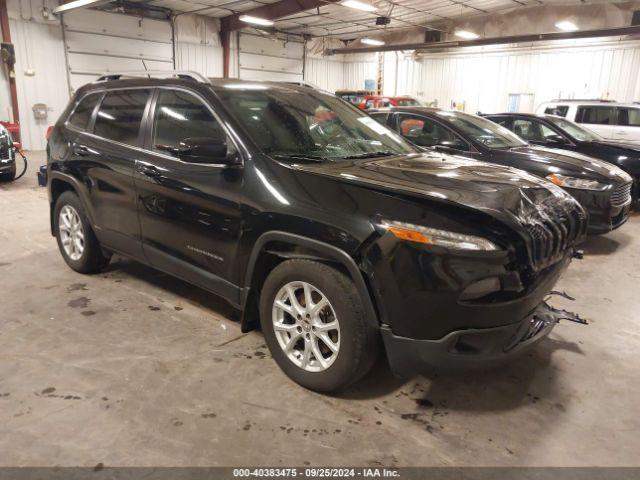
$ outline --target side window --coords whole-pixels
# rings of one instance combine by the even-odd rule
[[[640,109],[634,108],[618,108],[618,125],[623,126],[640,127]]]
[[[554,115],[563,117],[567,117],[566,116],[568,112],[569,106],[564,105],[564,106],[560,105],[558,106],[551,106],[546,108],[544,112],[546,114]]]
[[[460,150],[468,150],[469,146],[452,132],[446,128],[427,118],[418,116],[404,114],[399,116],[398,122],[401,135],[413,143],[420,146],[429,147],[439,145],[448,146]]]
[[[388,113],[372,113],[371,115],[377,122],[382,124],[383,125],[387,125],[388,115]]]
[[[130,145],[137,145],[140,126],[141,121],[149,95],[149,90],[120,90],[108,92],[101,103],[95,122],[94,133],[99,136],[107,139]]]
[[[485,117],[488,119],[506,128],[511,130],[511,123],[510,118],[506,117]]]
[[[516,119],[513,124],[513,130],[515,134],[528,141],[535,141],[544,142],[550,137],[558,135],[555,132],[540,122],[530,120]]]
[[[88,127],[93,111],[101,96],[102,92],[90,94],[84,97],[77,106],[69,118],[68,122],[75,127],[83,130]]]
[[[582,106],[577,108],[576,123],[590,124],[610,125],[615,123],[615,108],[606,106]]]
[[[161,89],[156,104],[154,117],[153,148],[164,153],[173,148],[177,148],[184,139],[198,137],[219,137],[225,135],[219,123],[205,104],[195,96],[183,91]]]

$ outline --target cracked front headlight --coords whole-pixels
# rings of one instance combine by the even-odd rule
[[[380,225],[399,239],[419,243],[438,246],[456,250],[487,251],[496,251],[500,248],[489,240],[478,236],[464,234],[397,221],[383,220]]]
[[[609,186],[608,184],[599,182],[595,180],[578,178],[556,174],[549,174],[546,178],[556,185],[561,187],[581,189],[589,190],[602,191],[606,190]]]

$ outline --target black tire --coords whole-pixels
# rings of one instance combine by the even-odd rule
[[[104,254],[102,249],[94,233],[88,220],[82,203],[76,194],[71,191],[64,191],[57,200],[54,209],[54,228],[59,249],[63,258],[70,268],[80,273],[87,274],[99,272],[107,266],[110,260],[110,256]],[[77,212],[81,222],[84,233],[84,249],[81,255],[78,259],[72,259],[67,253],[63,247],[59,225],[60,212],[66,205],[70,206]]]
[[[12,169],[7,172],[4,172],[0,174],[0,181],[5,182],[13,181],[16,175],[16,168],[15,164],[14,164]]]
[[[292,259],[279,264],[269,275],[263,285],[260,297],[260,313],[261,325],[265,340],[273,357],[280,367],[292,380],[309,389],[320,392],[331,392],[343,389],[362,378],[371,368],[377,359],[380,349],[380,338],[378,329],[366,316],[361,297],[351,279],[339,271],[323,263],[307,260]],[[280,289],[288,283],[297,281],[307,282],[320,290],[331,303],[340,326],[340,346],[334,362],[325,370],[317,372],[309,372],[294,363],[285,353],[278,342],[274,329],[272,318],[273,303]]]

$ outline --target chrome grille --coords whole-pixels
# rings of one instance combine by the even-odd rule
[[[632,183],[626,183],[628,184],[618,186],[612,193],[610,197],[610,202],[612,206],[617,207],[625,205],[631,201],[631,193]]]

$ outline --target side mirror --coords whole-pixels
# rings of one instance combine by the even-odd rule
[[[440,149],[445,151],[450,150],[457,150],[466,151],[468,148],[466,143],[459,139],[449,140],[440,141],[436,146],[437,149]]]
[[[14,140],[13,145],[14,150],[16,150],[20,151],[21,149],[21,143]]]
[[[164,145],[155,145],[158,149],[170,152],[181,160],[188,163],[233,165],[238,163],[238,158],[236,154],[229,152],[226,139],[224,135],[217,135],[209,137],[189,137],[182,140],[177,148]]]
[[[553,144],[558,145],[564,145],[568,144],[568,141],[562,136],[557,134],[555,135],[551,135],[547,137],[546,136],[546,141]]]

